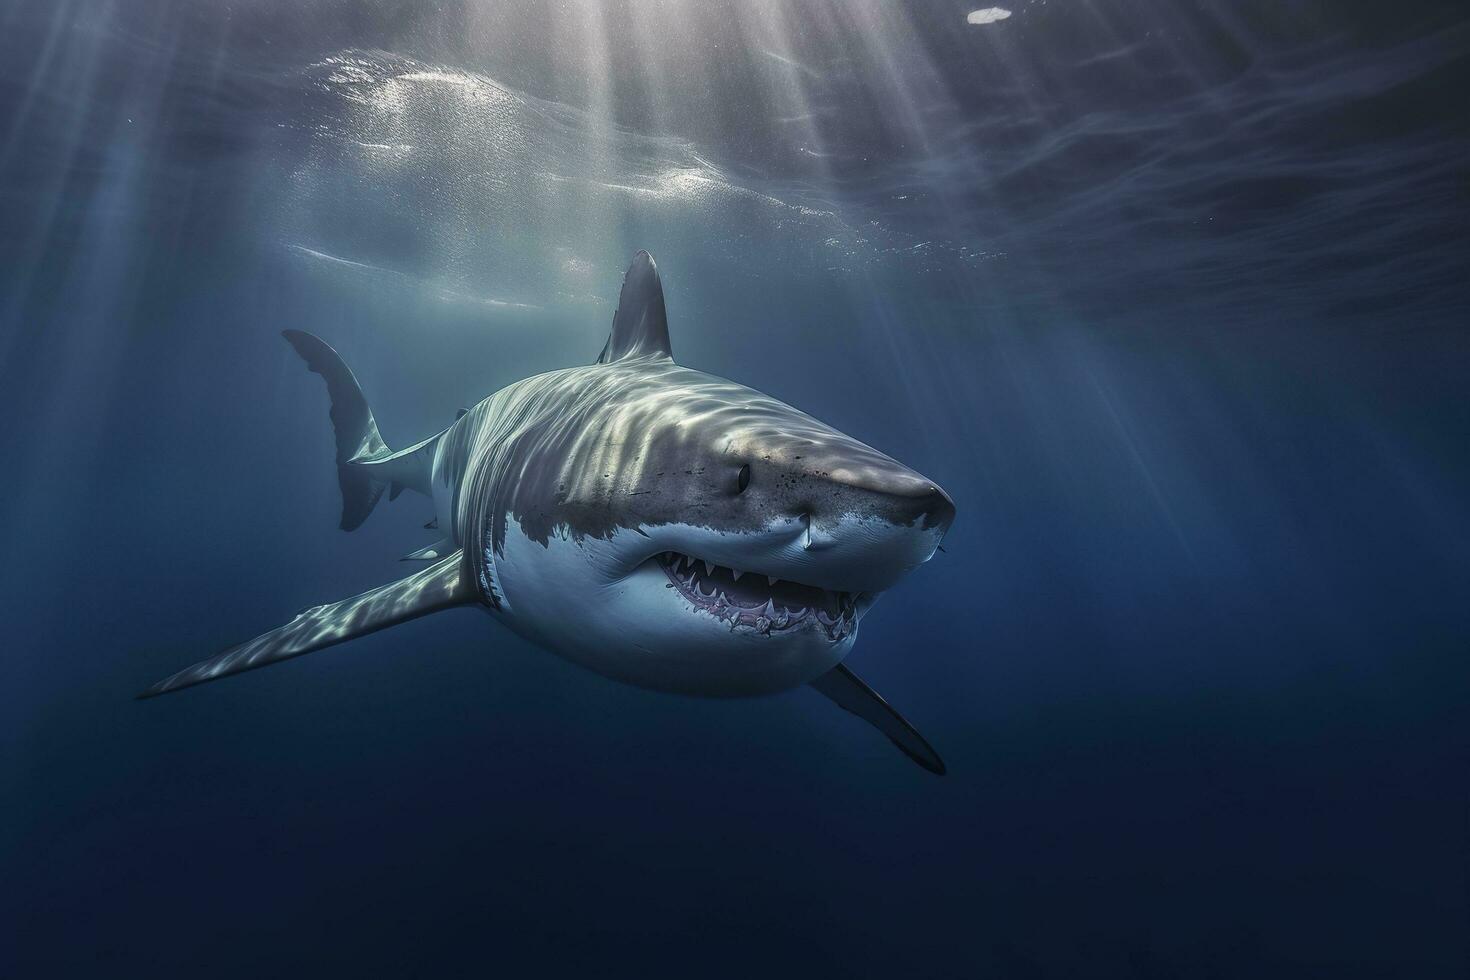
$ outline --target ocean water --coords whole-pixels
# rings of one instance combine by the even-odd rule
[[[1469,22],[1459,5],[1101,0],[1012,3],[1006,17],[943,0],[288,2],[7,0],[0,4],[0,528],[0,976],[296,976],[1464,977],[1470,969],[1470,551]],[[561,662],[471,612],[448,612],[257,673],[150,702],[131,700],[145,684],[319,603],[399,577],[398,556],[428,543],[428,502],[407,494],[343,535],[325,395],[278,334],[304,328],[334,344],[358,374],[390,445],[416,441],[507,382],[597,357],[629,257],[643,247],[658,257],[678,360],[765,390],[900,458],[945,485],[960,513],[942,552],[873,609],[849,662],[937,746],[950,774],[930,777],[865,726],[805,689],[749,701],[701,701],[622,687]]]

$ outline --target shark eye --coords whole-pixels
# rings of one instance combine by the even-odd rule
[[[750,480],[750,465],[744,464],[740,469],[737,478],[737,494],[742,492],[748,487]]]

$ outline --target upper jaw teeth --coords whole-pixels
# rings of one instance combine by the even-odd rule
[[[810,586],[788,586],[778,605],[770,595],[753,596],[749,587],[737,589],[732,586],[748,573],[668,550],[659,556],[671,582],[694,606],[730,624],[731,631],[742,625],[764,635],[782,631],[807,623],[825,631],[833,642],[847,638],[856,628],[861,595],[845,592],[834,592]],[[764,575],[770,589],[784,581],[774,575]]]

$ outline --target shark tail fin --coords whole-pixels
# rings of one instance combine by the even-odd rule
[[[341,528],[349,531],[361,526],[391,482],[391,475],[358,464],[388,457],[391,453],[381,436],[370,408],[354,375],[334,349],[314,335],[299,330],[284,330],[283,335],[305,362],[311,371],[323,376],[331,402],[330,416],[334,427],[339,480],[343,501]]]

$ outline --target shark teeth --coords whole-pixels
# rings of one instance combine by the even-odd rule
[[[756,575],[676,552],[666,550],[655,558],[675,589],[695,608],[729,625],[731,630],[744,627],[763,637],[805,627],[822,630],[833,643],[845,639],[856,630],[859,596],[845,592],[836,592],[763,574]]]

